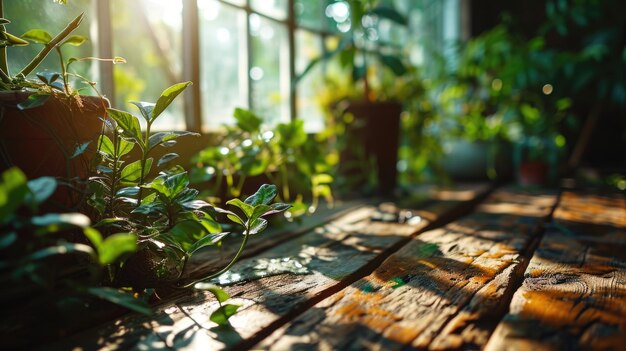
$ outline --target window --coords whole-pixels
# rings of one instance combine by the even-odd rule
[[[169,115],[159,120],[156,129],[189,129],[206,132],[226,123],[233,123],[232,111],[237,107],[250,108],[271,124],[288,121],[293,118],[304,118],[307,131],[314,132],[323,129],[324,119],[318,98],[319,89],[323,87],[325,74],[337,69],[331,65],[318,65],[296,84],[295,79],[312,59],[329,50],[329,43],[337,44],[336,35],[350,27],[349,5],[345,0],[109,0],[74,0],[62,11],[51,11],[48,7],[59,6],[51,1],[24,0],[5,3],[6,13],[25,8],[41,12],[40,18],[47,19],[52,14],[67,17],[67,21],[82,11],[89,12],[79,31],[86,36],[91,31],[92,45],[67,48],[69,56],[123,56],[128,62],[122,65],[88,63],[76,68],[87,76],[99,66],[101,78],[113,77],[110,84],[105,83],[100,87],[117,108],[130,109],[129,100],[155,101],[162,89],[176,82],[192,79],[194,92],[186,92],[185,104],[181,98],[167,111]],[[443,50],[446,42],[459,38],[460,0],[381,0],[383,4],[393,5],[409,18],[409,30],[383,19],[377,22],[375,36],[387,46],[410,51],[413,63],[428,64],[427,47]],[[15,61],[33,48],[10,48]],[[10,27],[14,33],[28,28],[30,23],[11,23]],[[51,55],[42,67],[55,68],[55,58]],[[50,23],[64,22],[50,17]],[[50,28],[51,33],[61,28]],[[103,16],[108,10],[111,16]]]

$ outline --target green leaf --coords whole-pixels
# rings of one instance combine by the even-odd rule
[[[50,84],[50,83],[54,82],[60,78],[60,74],[57,72],[43,71],[45,72],[40,72],[35,75],[40,79],[40,80],[46,84]]]
[[[151,121],[152,117],[152,112],[154,109],[155,105],[154,103],[146,102],[139,102],[131,101],[130,103],[135,104],[133,105],[137,106],[145,120],[149,123]]]
[[[135,252],[137,248],[137,238],[134,234],[126,233],[119,233],[108,237],[103,241],[98,251],[100,264],[105,265],[113,263],[123,254]]]
[[[73,159],[79,156],[85,152],[90,144],[91,144],[91,141],[87,141],[87,142],[81,144],[77,146],[73,154],[70,158],[71,159]]]
[[[242,130],[251,133],[259,132],[262,124],[263,120],[252,112],[246,109],[236,108],[234,112],[234,116],[236,121],[236,125]]]
[[[159,160],[157,164],[158,167],[162,166],[162,165],[167,163],[172,160],[177,158],[180,156],[176,153],[170,153],[163,155]]]
[[[136,299],[130,293],[107,287],[93,287],[86,289],[89,293],[99,298],[103,299],[131,310],[148,316],[152,315],[152,311],[145,301]]]
[[[155,133],[149,137],[149,141],[148,150],[151,150],[158,145],[169,146],[164,144],[172,142],[176,139],[182,136],[199,136],[200,134],[194,132],[184,131],[171,131],[169,132],[159,132]]]
[[[237,312],[237,310],[242,306],[230,304],[226,304],[219,307],[216,311],[211,314],[210,319],[213,322],[221,326],[225,325],[229,325],[228,319]]]
[[[163,91],[158,99],[154,108],[152,111],[152,121],[156,119],[173,101],[183,90],[193,83],[189,81],[186,82],[175,84]]]
[[[12,245],[17,239],[17,233],[13,232],[8,232],[10,233],[5,233],[0,236],[0,250],[4,249]]]
[[[3,223],[14,214],[17,209],[21,206],[29,191],[27,183],[26,177],[20,169],[13,167],[3,172],[2,175],[0,185],[0,224]]]
[[[119,110],[112,108],[107,109],[110,117],[114,119],[122,130],[124,136],[133,139],[140,144],[142,141],[142,136],[141,129],[138,118],[131,114],[127,112]]]
[[[395,75],[400,76],[406,73],[408,71],[403,63],[398,57],[390,55],[380,54],[378,55],[382,63],[392,71]]]
[[[249,197],[244,201],[247,204],[254,206],[261,204],[268,204],[276,197],[277,193],[277,189],[275,185],[267,184],[263,184],[257,191],[256,193]]]
[[[118,142],[119,142],[118,149],[118,153],[117,157],[121,157],[131,152],[135,145],[134,143],[127,141],[123,139],[119,139]]]
[[[377,15],[378,17],[390,20],[398,24],[405,26],[408,24],[407,19],[395,9],[390,7],[384,6],[379,6],[369,11],[369,14]]]
[[[220,304],[230,299],[230,295],[218,286],[214,284],[208,283],[198,283],[194,285],[195,289],[208,291],[212,293]]]
[[[246,217],[246,218],[250,218],[254,211],[254,206],[253,206],[249,204],[245,203],[238,199],[232,199],[228,201],[227,200],[226,204],[229,205],[236,207],[242,210]]]
[[[228,220],[229,219],[233,222],[234,222],[243,226],[245,226],[245,222],[237,215],[233,213],[229,214],[227,216]]]
[[[100,154],[103,154],[111,158],[115,158],[115,148],[111,140],[108,136],[103,134],[99,136],[98,141],[98,145]]]
[[[269,210],[265,212],[262,216],[265,216],[277,213],[283,212],[287,210],[293,206],[290,204],[280,203],[276,203],[271,205]]]
[[[250,227],[249,232],[250,235],[254,235],[259,233],[265,229],[267,227],[268,223],[264,218],[259,218],[254,221]]]
[[[27,201],[32,204],[41,204],[51,196],[55,191],[57,187],[57,182],[55,178],[51,177],[41,177],[36,179],[30,180],[27,184],[30,191],[30,194],[27,195]]]
[[[19,110],[26,110],[35,108],[39,107],[43,105],[47,102],[50,97],[50,94],[44,93],[36,93],[29,96],[26,101],[19,104],[17,106]]]
[[[62,244],[45,248],[35,252],[27,256],[24,260],[39,260],[54,256],[67,254],[72,253],[83,253],[94,257],[94,250],[89,246],[84,244],[68,243],[64,243]]]
[[[125,187],[121,189],[116,192],[116,196],[120,197],[124,197],[135,196],[139,194],[140,187],[136,186],[132,187]]]
[[[120,180],[127,182],[135,182],[139,180],[142,174],[141,159],[131,163],[125,166],[122,170],[120,174]],[[152,165],[153,159],[148,157],[144,166],[144,176],[149,173]]]
[[[261,204],[253,207],[253,213],[249,216],[248,221],[249,222],[253,222],[257,219],[262,216],[268,211],[269,211],[271,207],[269,205]]]
[[[86,236],[96,249],[98,251],[102,250],[101,249],[102,244],[103,240],[101,233],[97,230],[93,228],[89,227],[87,227],[83,229],[84,236],[85,235]]]
[[[6,32],[0,32],[1,35],[3,35],[6,41],[6,45],[11,46],[24,46],[29,45],[29,42],[15,35],[9,33],[5,31]]]
[[[175,238],[177,242],[179,242],[186,252],[190,252],[193,245],[195,243],[200,239],[210,234],[206,228],[201,224],[194,220],[186,220],[176,224],[168,233]]]
[[[45,227],[47,231],[54,232],[69,226],[74,226],[84,228],[90,225],[91,221],[87,216],[81,213],[64,213],[60,214],[54,213],[50,213],[44,215],[31,217],[31,223],[36,226]]]
[[[192,210],[199,210],[206,207],[211,207],[213,206],[205,201],[196,199],[196,200],[189,201],[182,203],[182,205],[185,209]]]
[[[49,43],[52,39],[52,37],[47,31],[40,29],[32,29],[23,34],[22,37],[24,39],[29,40],[36,43],[45,44]]]
[[[204,247],[214,245],[223,239],[223,238],[230,233],[228,232],[209,234],[200,239],[190,246],[187,253],[190,255],[194,254],[195,252]]]
[[[88,38],[84,36],[79,35],[75,35],[71,36],[62,42],[61,46],[64,45],[69,44],[67,45],[79,46],[83,44],[84,42],[88,40]]]

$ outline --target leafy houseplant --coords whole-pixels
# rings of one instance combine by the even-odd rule
[[[0,37],[4,38],[0,47],[0,138],[3,147],[0,153],[2,170],[16,164],[31,178],[42,176],[52,176],[68,178],[75,177],[85,179],[88,175],[89,161],[95,154],[95,148],[89,143],[96,139],[102,128],[102,120],[109,105],[107,100],[100,96],[93,82],[70,71],[70,66],[77,61],[88,60],[101,60],[94,58],[70,58],[66,60],[63,54],[62,47],[69,45],[79,46],[86,41],[86,37],[72,34],[79,26],[83,19],[82,14],[73,19],[64,29],[54,36],[41,29],[32,29],[23,34],[21,38],[7,32],[5,26],[10,25],[10,21],[4,18],[2,2],[0,2]],[[7,47],[26,45],[28,41],[44,45],[31,61],[16,69],[8,66]],[[45,72],[37,73],[34,79],[28,78],[50,52],[56,52],[60,61],[60,72]],[[97,93],[98,97],[80,96],[80,90],[73,89],[72,80],[76,78],[84,82]],[[124,62],[121,58],[103,61]]]
[[[138,251],[121,266],[111,267],[109,283],[141,289],[152,287],[188,287],[223,273],[237,261],[244,249],[250,235],[258,234],[268,225],[265,216],[287,210],[291,206],[281,203],[270,204],[277,193],[275,185],[262,185],[257,192],[243,201],[235,199],[225,203],[239,209],[240,213],[220,209],[198,198],[199,191],[189,187],[189,176],[181,166],[165,167],[179,155],[169,152],[156,162],[149,156],[156,147],[172,147],[179,137],[195,135],[195,133],[180,131],[151,133],[151,126],[176,97],[191,83],[187,82],[174,85],[163,91],[156,103],[134,102],[146,123],[146,129],[142,132],[138,118],[130,113],[110,108],[108,112],[111,119],[108,123],[111,137],[102,134],[98,142],[101,161],[97,168],[98,174],[91,178],[94,191],[90,201],[101,217],[98,225],[111,230],[119,228],[138,235]],[[222,226],[218,221],[218,214],[224,215],[233,222],[235,226],[242,227],[243,240],[239,250],[232,260],[218,272],[208,276],[196,278],[187,277],[186,267],[192,256],[204,247],[219,245],[221,240],[230,233],[222,230]],[[140,158],[127,163],[128,154],[135,148],[139,149]],[[162,169],[155,178],[150,175],[153,165]]]
[[[392,101],[376,101],[377,96],[372,88],[371,77],[373,66],[372,61],[377,61],[396,75],[401,76],[407,72],[404,62],[394,49],[380,43],[376,29],[377,22],[381,19],[389,20],[399,25],[406,26],[407,20],[393,8],[379,4],[373,0],[347,0],[351,17],[340,24],[348,28],[342,34],[338,45],[335,49],[310,62],[299,77],[303,77],[315,66],[321,62],[337,57],[341,66],[351,72],[352,83],[361,85],[363,95],[362,99],[334,103],[340,114],[349,114],[355,118],[348,118],[350,125],[345,135],[351,148],[343,149],[340,172],[350,177],[363,173],[369,165],[369,158],[375,160],[377,170],[378,192],[382,195],[391,195],[396,185],[400,118],[402,107],[399,103]],[[362,145],[359,150],[354,151],[354,145]]]
[[[210,193],[223,199],[227,196],[239,196],[261,177],[273,184],[277,184],[280,190],[278,195],[281,201],[292,203],[293,207],[286,213],[287,217],[294,218],[316,209],[322,196],[332,205],[332,193],[330,185],[333,179],[328,173],[329,168],[324,159],[322,149],[317,142],[305,133],[303,120],[297,120],[279,124],[272,130],[263,124],[263,119],[249,111],[237,108],[234,112],[235,125],[225,127],[226,133],[218,144],[200,151],[194,158],[195,167],[192,171],[192,179],[197,182],[213,181],[213,189]],[[228,191],[226,195],[223,188]]]

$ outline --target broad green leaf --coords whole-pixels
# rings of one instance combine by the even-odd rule
[[[173,101],[185,88],[186,88],[193,83],[191,81],[175,84],[163,91],[158,99],[154,108],[152,111],[152,121],[156,119]]]
[[[243,226],[245,226],[245,222],[237,215],[233,213],[227,215],[227,218],[234,222]]]
[[[51,196],[55,191],[57,187],[57,182],[55,178],[51,177],[41,177],[36,179],[30,180],[27,184],[30,191],[30,194],[27,195],[27,199],[29,203],[36,204],[41,204]]]
[[[157,166],[159,167],[165,164],[174,159],[178,158],[180,156],[176,153],[168,153],[164,155],[158,160]]]
[[[182,205],[185,209],[192,210],[199,210],[206,207],[211,207],[212,205],[202,200],[194,200],[192,201],[188,201],[183,203]]]
[[[253,207],[253,213],[249,216],[248,221],[249,222],[253,222],[258,218],[262,216],[268,211],[272,208],[268,205],[261,204]]]
[[[99,152],[111,158],[115,158],[115,148],[112,141],[110,139],[107,135],[100,135],[98,141]]]
[[[133,187],[126,187],[122,188],[116,192],[116,196],[124,196],[128,197],[131,196],[135,196],[139,194],[140,187],[135,186]]]
[[[216,311],[211,314],[210,319],[213,322],[221,326],[225,325],[229,325],[228,319],[237,312],[237,310],[242,306],[230,304],[226,304],[219,307]]]
[[[230,298],[230,295],[225,291],[218,286],[214,284],[208,283],[198,283],[194,285],[194,288],[198,290],[205,290],[211,292],[215,297],[220,304],[224,302]]]
[[[312,183],[315,184],[326,184],[331,183],[333,182],[333,178],[331,175],[327,174],[314,174],[312,178]]]
[[[54,256],[67,254],[72,253],[83,253],[92,256],[95,254],[93,250],[90,246],[84,244],[70,243],[64,243],[54,246],[45,248],[35,252],[29,255],[24,259],[29,260],[39,260]]]
[[[205,215],[206,217],[200,219],[200,223],[212,234],[221,232],[222,230],[221,224],[214,220],[206,214]]]
[[[112,108],[107,109],[110,117],[114,119],[117,123],[119,128],[121,128],[125,137],[133,139],[139,143],[141,143],[143,138],[139,121],[135,116],[127,112],[119,110]]]
[[[134,182],[139,181],[142,173],[141,160],[136,161],[131,163],[125,166],[122,170],[120,174],[120,180],[126,182]],[[148,157],[144,166],[144,176],[149,173],[152,165],[153,159]]]
[[[249,133],[254,133],[259,131],[262,124],[263,120],[252,112],[246,109],[236,108],[234,112],[234,116],[236,121],[236,124],[240,129]]]
[[[51,95],[46,93],[36,93],[31,95],[30,95],[25,102],[18,104],[17,106],[19,110],[26,110],[35,108],[39,107],[43,105],[47,102]]]
[[[200,249],[204,247],[214,245],[224,238],[230,232],[219,233],[209,234],[194,243],[189,247],[188,252],[188,256],[193,254]]]
[[[49,232],[54,232],[68,227],[69,226],[74,226],[84,228],[90,225],[91,221],[87,216],[81,213],[63,213],[61,214],[53,213],[31,217],[31,223],[36,226],[43,227]]]
[[[24,46],[29,45],[29,42],[19,37],[14,35],[7,32],[3,32],[2,34],[3,34],[7,42],[7,45],[12,46]]]
[[[64,45],[69,44],[67,45],[79,46],[83,44],[84,42],[88,40],[88,38],[84,36],[79,35],[75,35],[71,36],[62,42],[61,46]]]
[[[149,123],[151,120],[152,116],[152,112],[154,109],[155,105],[154,103],[146,102],[139,102],[131,101],[130,103],[135,104],[133,105],[137,106],[145,120]]]
[[[279,203],[275,203],[270,206],[270,209],[263,214],[261,215],[264,216],[269,215],[286,211],[287,210],[293,206],[291,204]]]
[[[87,227],[83,229],[83,231],[84,235],[88,238],[91,243],[93,244],[97,251],[101,250],[102,243],[103,241],[101,233],[97,230],[93,228],[89,227]]]
[[[3,172],[2,174],[0,186],[0,224],[3,223],[14,214],[14,213],[22,204],[29,191],[26,177],[20,169],[13,167]]]
[[[45,44],[49,43],[52,39],[52,37],[47,31],[40,29],[32,29],[23,34],[22,37],[24,39],[29,40],[36,43]]]
[[[73,154],[70,158],[71,159],[73,159],[79,156],[85,152],[90,144],[91,144],[91,141],[87,141],[87,142],[81,144],[77,146]]]
[[[200,134],[194,132],[184,131],[171,131],[169,132],[159,132],[155,133],[149,137],[149,141],[148,150],[152,150],[155,147],[159,145],[166,146],[172,146],[167,144],[168,143],[176,142],[174,140],[182,136],[199,136]]]
[[[106,218],[101,220],[92,226],[95,227],[100,227],[107,226],[120,225],[125,223],[129,223],[127,218],[120,217],[117,217],[113,218]]]
[[[112,288],[108,287],[93,287],[86,289],[89,293],[97,297],[108,301],[118,305],[143,314],[149,316],[152,314],[152,311],[145,301],[134,298],[132,294]]]
[[[277,189],[275,185],[263,184],[257,191],[256,193],[249,197],[244,201],[247,204],[254,206],[261,204],[268,204],[276,197],[277,193]]]
[[[124,233],[119,233],[108,237],[103,241],[98,251],[100,264],[105,265],[113,263],[123,254],[135,252],[137,248],[137,238],[134,234]]]
[[[254,211],[254,206],[253,206],[249,204],[245,203],[238,199],[232,199],[228,201],[227,200],[226,204],[229,205],[236,207],[242,210],[246,217],[246,218],[250,218]]]
[[[401,60],[396,56],[390,55],[380,54],[378,55],[382,63],[392,71],[395,75],[400,76],[406,73],[407,71],[406,67],[405,66]]]
[[[249,233],[250,235],[254,235],[259,233],[262,231],[267,227],[268,223],[264,218],[259,218],[254,221],[250,227]]]
[[[57,72],[45,71],[44,72],[40,72],[35,75],[40,79],[40,80],[46,84],[49,84],[59,79],[61,75]]]
[[[127,141],[123,139],[119,139],[118,151],[118,155],[116,156],[120,157],[125,155],[129,153],[134,148],[135,144],[131,142]]]
[[[185,251],[189,252],[193,244],[210,233],[206,230],[207,229],[195,220],[186,220],[176,224],[168,233],[174,237],[181,245],[185,250]]]
[[[10,233],[5,233],[0,236],[0,250],[4,249],[12,245],[17,239],[17,233],[13,232],[8,232]]]

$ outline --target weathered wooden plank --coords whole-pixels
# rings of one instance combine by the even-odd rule
[[[566,191],[555,213],[553,225],[547,230],[539,246],[526,269],[523,284],[513,297],[509,312],[497,328],[487,346],[487,350],[540,350],[585,349],[626,350],[626,200],[621,196],[604,196],[582,195]]]
[[[302,268],[297,274],[287,272],[248,281],[235,284],[226,288],[233,298],[231,302],[242,305],[241,311],[231,319],[232,328],[216,328],[215,324],[209,321],[209,316],[217,307],[216,301],[206,293],[196,293],[162,305],[152,319],[135,316],[120,319],[109,325],[84,333],[62,344],[67,347],[122,349],[132,348],[147,349],[173,348],[178,349],[191,349],[200,345],[206,349],[251,345],[265,333],[269,334],[275,328],[323,298],[365,274],[361,272],[365,269],[372,270],[394,245],[409,240],[412,235],[426,227],[431,221],[424,219],[420,221],[413,220],[406,223],[391,223],[371,220],[378,211],[370,206],[353,211],[304,235],[292,239],[254,257],[239,262],[233,269],[229,279],[235,274],[250,275],[267,273],[267,266],[281,266],[281,262],[288,262],[289,269]],[[433,210],[425,213],[433,220],[458,209],[469,201],[447,200],[444,205],[433,206]],[[486,192],[488,187],[473,188],[475,198]]]
[[[503,314],[506,304],[504,297],[510,290],[524,252],[529,246],[540,223],[550,212],[556,200],[556,195],[525,194],[507,191],[497,191],[474,213],[442,228],[421,234],[387,260],[371,274],[361,279],[340,292],[321,302],[280,329],[256,346],[262,349],[286,350],[291,349],[354,349],[391,350],[409,347],[424,349],[480,348],[486,343],[490,330],[483,325],[495,315]]]

